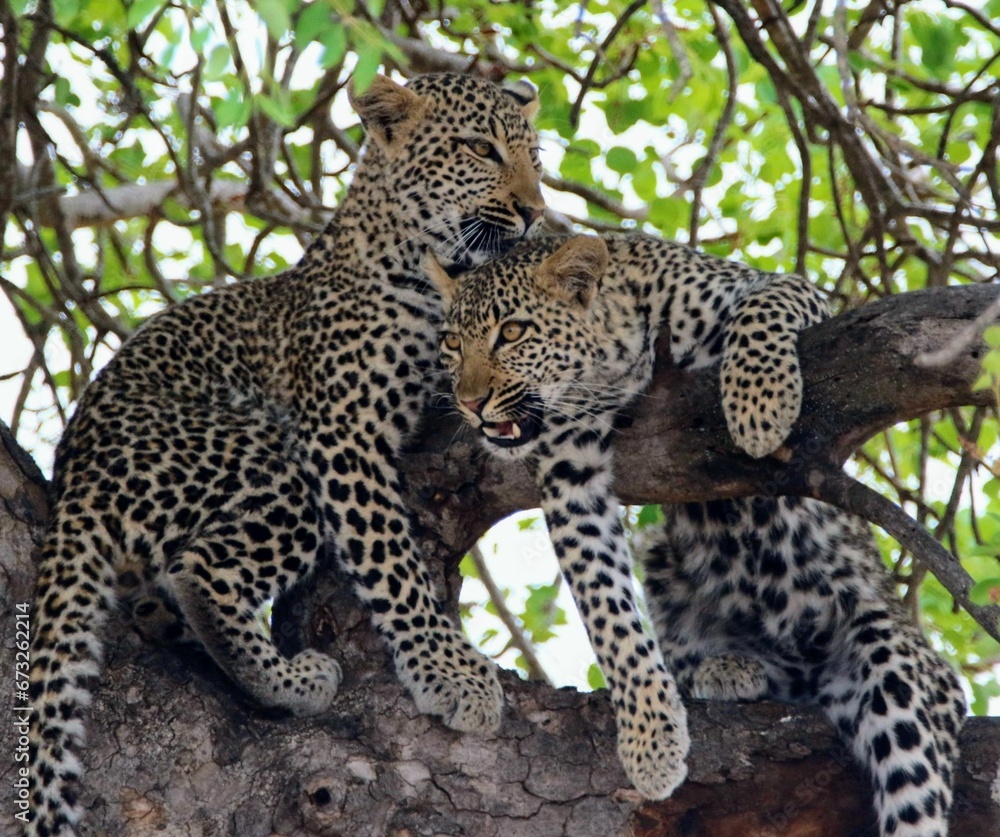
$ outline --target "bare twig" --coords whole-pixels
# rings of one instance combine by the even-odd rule
[[[897,506],[871,489],[840,471],[812,471],[808,477],[811,496],[840,507],[880,526],[923,562],[960,604],[989,635],[1000,642],[1000,607],[993,605],[984,606],[973,603],[968,596],[974,581],[957,561],[922,527]]]
[[[636,12],[645,5],[646,0],[633,0],[617,19],[611,29],[598,47],[585,75],[579,92],[570,112],[570,123],[575,129],[578,125],[580,113],[584,98],[593,85],[594,78],[600,64],[605,60],[608,49],[622,29]]]
[[[484,585],[501,621],[510,633],[512,643],[524,657],[528,670],[528,679],[541,681],[552,684],[538,659],[531,642],[527,638],[519,621],[507,607],[504,595],[493,579],[480,546],[476,544],[469,551],[477,570],[480,579]]]
[[[736,104],[739,75],[732,49],[728,32],[715,7],[709,6],[715,26],[715,32],[725,57],[728,82],[728,91],[723,111],[715,128],[707,153],[692,174],[690,181],[692,193],[688,238],[691,245],[696,246],[698,239],[699,217],[701,209],[703,188],[723,146],[726,133],[731,125]]]

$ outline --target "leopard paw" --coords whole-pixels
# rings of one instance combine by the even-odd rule
[[[729,431],[736,444],[754,458],[761,458],[776,451],[788,436],[800,413],[802,400],[802,377],[798,367],[794,333],[777,337],[768,334],[769,344],[750,357],[739,350],[730,351],[729,346],[723,361],[721,377],[723,409]]]
[[[343,678],[341,667],[334,659],[314,649],[306,649],[289,661],[289,671],[285,684],[290,681],[291,685],[284,688],[275,704],[289,710],[297,716],[304,717],[318,714],[328,709],[336,696]]]
[[[760,662],[754,659],[737,655],[726,655],[706,658],[700,662],[693,674],[692,696],[698,699],[730,701],[752,701],[765,699],[769,692],[769,681],[764,668]]]
[[[653,671],[640,686],[628,685],[623,706],[618,707],[618,745],[619,757],[628,776],[637,790],[647,799],[663,799],[669,797],[687,776],[686,757],[690,743],[687,726],[686,711],[681,701],[673,678],[664,671]]]
[[[448,630],[430,635],[429,642],[417,644],[417,648],[428,647],[409,658],[396,662],[401,678],[408,687],[420,712],[441,717],[445,725],[462,732],[492,733],[499,729],[503,705],[503,693],[493,664],[473,648],[459,631]]]

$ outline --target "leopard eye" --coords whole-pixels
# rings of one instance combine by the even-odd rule
[[[478,157],[491,160],[502,165],[504,161],[494,144],[485,139],[473,137],[469,139],[465,140],[465,145]]]
[[[457,334],[448,332],[442,336],[442,343],[445,348],[451,351],[459,351],[461,347],[461,339]]]
[[[490,157],[494,149],[490,143],[483,141],[470,141],[469,146],[476,155],[486,158]]]
[[[516,321],[509,321],[501,326],[499,335],[501,343],[511,343],[516,341],[524,335],[527,327],[527,323]]]

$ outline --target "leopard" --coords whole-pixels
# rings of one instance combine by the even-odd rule
[[[435,391],[441,300],[421,267],[428,253],[457,273],[509,250],[539,223],[544,211],[537,134],[532,124],[539,97],[530,82],[495,83],[472,74],[416,75],[403,85],[382,74],[350,98],[367,137],[349,186],[327,225],[292,268],[275,276],[241,281],[190,299],[154,315],[127,340],[86,389],[56,449],[51,525],[42,545],[34,601],[30,685],[30,836],[73,835],[81,823],[80,784],[87,708],[102,661],[104,627],[125,591],[142,609],[177,615],[184,622],[161,630],[195,638],[239,690],[261,706],[288,716],[314,716],[331,708],[343,677],[336,660],[311,647],[284,657],[260,616],[263,609],[313,576],[322,558],[341,567],[391,653],[395,671],[419,710],[461,732],[491,733],[500,725],[503,697],[494,665],[474,648],[444,607],[416,545],[398,460]]]
[[[450,276],[429,259],[428,272],[446,300],[440,347],[458,410],[491,455],[524,462],[533,476],[557,558],[606,679],[616,720],[619,758],[636,789],[651,800],[667,797],[685,780],[688,747],[686,700],[781,700],[820,705],[870,777],[881,835],[932,837],[946,834],[959,731],[965,714],[964,694],[950,665],[934,652],[895,594],[870,531],[860,519],[814,499],[794,497],[726,499],[664,507],[665,524],[637,549],[652,630],[645,628],[631,580],[633,560],[613,488],[613,443],[621,421],[650,383],[660,337],[667,334],[670,361],[682,371],[717,365],[725,423],[736,445],[754,459],[778,454],[801,410],[803,383],[797,344],[799,333],[829,317],[824,298],[808,279],[795,273],[768,273],[639,231],[591,236],[542,236],[461,277]]]

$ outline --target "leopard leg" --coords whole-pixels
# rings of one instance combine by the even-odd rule
[[[148,643],[164,645],[196,641],[184,621],[182,612],[159,582],[152,567],[139,561],[129,561],[118,575],[119,605],[135,631]]]
[[[735,309],[727,333],[721,373],[723,409],[730,433],[736,443],[753,457],[763,457],[778,448],[787,436],[800,411],[802,395],[802,380],[796,345],[801,330],[826,318],[826,307],[815,288],[802,277],[789,275],[775,277],[762,288],[742,299]]]
[[[314,556],[319,542],[315,516],[308,512],[295,519],[285,505],[271,509],[258,509],[237,519],[208,526],[175,557],[170,558],[166,579],[186,621],[212,658],[242,689],[264,706],[286,709],[299,716],[318,714],[329,707],[342,680],[340,667],[332,658],[309,648],[289,660],[280,654],[262,618],[263,605],[308,572],[309,564],[302,555]]]
[[[493,732],[499,727],[504,697],[493,664],[479,653],[444,611],[427,569],[417,551],[410,528],[410,516],[401,499],[401,491],[391,462],[364,461],[333,451],[332,461],[338,473],[337,484],[328,490],[325,508],[327,522],[336,533],[337,557],[354,583],[357,595],[367,604],[375,627],[390,645],[397,674],[422,712],[441,717],[446,725],[464,732]]]
[[[847,639],[851,652],[840,672],[827,683],[820,696],[821,705],[871,774],[881,833],[885,837],[942,837],[948,833],[948,815],[951,807],[953,771],[958,756],[957,736],[965,714],[964,696],[953,672],[927,645],[916,626],[902,624],[885,609],[877,606],[854,614]]]
[[[698,605],[692,586],[698,582],[688,574],[678,547],[673,543],[668,530],[664,529],[646,538],[636,554],[644,567],[644,586],[647,605],[665,664],[675,677],[682,695],[698,699],[751,701],[766,699],[771,690],[767,667],[760,661],[731,649],[735,646],[719,628],[721,621]],[[676,527],[676,510],[669,509],[667,526]]]
[[[602,442],[583,433],[558,451],[545,450],[537,471],[543,509],[562,572],[573,595],[610,690],[616,716],[619,756],[635,788],[650,799],[667,798],[684,780],[687,770],[685,760],[689,745],[686,714],[674,680],[663,661],[655,641],[643,627],[632,586],[631,563],[615,497],[611,489],[610,452]]]

